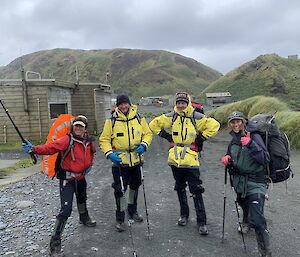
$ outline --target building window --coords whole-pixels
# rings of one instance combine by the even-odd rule
[[[60,114],[64,114],[68,113],[68,108],[67,103],[54,103],[50,104],[50,118],[53,119],[57,118]]]

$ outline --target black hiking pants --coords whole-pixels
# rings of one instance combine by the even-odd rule
[[[137,203],[138,191],[141,184],[141,174],[140,165],[131,167],[123,167],[113,166],[112,169],[113,181],[112,186],[114,189],[114,193],[116,204],[116,219],[118,223],[124,222],[125,214],[125,200],[124,196],[126,191],[128,187],[135,192],[134,203],[127,207],[131,207],[127,210],[132,214],[136,211],[137,207]]]
[[[187,217],[189,216],[189,211],[188,202],[186,194],[186,190],[187,184],[191,193],[194,201],[195,211],[196,209],[197,223],[200,225],[206,225],[207,220],[206,219],[206,213],[202,193],[204,193],[204,188],[201,186],[202,182],[200,178],[200,172],[198,168],[178,168],[174,166],[171,166],[172,171],[175,182],[175,186],[174,188],[177,192],[180,205],[180,215]]]
[[[70,217],[72,210],[72,206],[74,194],[76,195],[76,199],[78,204],[82,204],[86,203],[87,199],[87,184],[85,178],[83,179],[78,181],[75,179],[69,181],[65,180],[60,180],[60,192],[61,208],[59,213],[56,217],[61,220],[65,220],[69,217]]]
[[[266,220],[264,216],[264,207],[265,195],[256,193],[257,194],[252,194],[243,198],[242,199],[241,194],[237,194],[237,201],[242,208],[243,210],[243,222],[249,223],[255,230],[259,230],[264,231],[267,227]]]

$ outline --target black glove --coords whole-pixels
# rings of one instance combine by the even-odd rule
[[[172,135],[164,130],[163,128],[159,133],[158,135],[163,138],[169,141],[169,142],[173,142]]]
[[[196,145],[197,143],[198,149],[199,152],[203,150],[203,142],[207,139],[201,134],[202,133],[198,134],[195,140]]]

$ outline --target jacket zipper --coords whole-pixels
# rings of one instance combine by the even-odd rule
[[[131,166],[134,166],[132,164],[131,149],[130,144],[131,146],[130,140],[130,136],[129,121],[127,116],[126,120],[127,119],[126,121],[127,125],[128,138],[129,150],[129,157]]]

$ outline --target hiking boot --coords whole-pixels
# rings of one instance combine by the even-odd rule
[[[238,226],[238,231],[239,233],[243,232],[241,233],[246,234],[250,231],[251,228],[249,224],[247,223],[240,223],[242,224]]]
[[[198,231],[200,235],[208,235],[208,230],[206,225],[199,225]]]
[[[115,226],[117,231],[120,232],[122,232],[126,230],[125,223],[123,222],[119,223],[118,221]]]
[[[52,236],[50,242],[50,257],[63,257],[64,255],[61,251],[61,239],[56,237]]]
[[[188,218],[184,216],[180,216],[180,218],[178,220],[177,224],[180,226],[186,226],[188,221]]]
[[[96,222],[95,220],[91,220],[91,219],[87,213],[83,213],[85,214],[80,214],[80,219],[79,223],[84,225],[85,226],[90,227],[94,227],[96,226]]]
[[[134,221],[137,222],[143,222],[143,217],[142,216],[137,213],[139,212],[135,212],[133,215],[129,215],[129,219]]]
[[[260,257],[272,257],[272,256],[271,252],[263,252],[265,253],[260,253]]]

